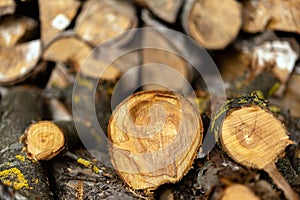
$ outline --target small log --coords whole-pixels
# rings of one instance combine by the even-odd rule
[[[56,37],[45,49],[42,56],[46,60],[57,62],[61,62],[69,66],[74,72],[78,71],[80,67],[88,56],[92,50],[92,47],[83,41],[77,36],[72,32],[64,32],[64,33]]]
[[[79,1],[75,0],[54,1],[40,0],[39,1],[39,7],[41,26],[41,39],[45,46],[46,45],[57,35],[68,27],[73,19],[77,13],[77,11],[81,3]]]
[[[31,88],[14,88],[8,92],[8,93],[2,100],[0,106],[0,111],[2,115],[1,122],[2,127],[0,131],[0,141],[1,139],[0,147],[1,151],[0,160],[0,181],[6,185],[12,186],[23,196],[29,199],[52,199],[49,188],[48,180],[40,162],[33,162],[30,160],[26,159],[26,155],[22,151],[22,145],[18,142],[18,138],[30,123],[34,120],[43,119],[46,115],[46,108],[40,90]]]
[[[6,16],[8,17],[3,17],[1,21],[0,22],[0,47],[10,47],[15,45],[23,41],[28,40],[36,33],[38,24],[34,19],[23,16],[22,17],[12,16]]]
[[[32,75],[44,70],[46,66],[42,61],[41,65],[37,65],[40,58],[42,49],[41,48],[41,43],[38,39],[30,42],[17,45],[13,47],[0,47],[0,85],[10,85],[15,84],[22,81]]]
[[[165,183],[173,183],[177,182],[188,172],[192,165],[197,152],[201,144],[203,131],[202,119],[189,100],[180,95],[165,91],[145,91],[134,94],[122,102],[114,111],[111,117],[108,128],[109,148],[112,163],[115,169],[124,182],[130,187],[134,189],[155,189],[159,186]]]
[[[14,0],[1,0],[0,3],[0,17],[4,15],[12,14],[14,13],[16,8],[16,4]]]
[[[146,7],[153,13],[161,19],[169,23],[175,23],[177,18],[178,13],[184,1],[182,0],[165,0],[161,1],[151,0],[135,0],[136,3],[144,7]]]
[[[231,42],[235,39],[239,32],[242,24],[242,6],[237,1],[233,0],[225,0],[222,4],[217,0],[205,0],[201,1],[197,0],[188,0],[185,4],[182,16],[182,22],[185,32],[198,42],[203,48],[210,49],[223,49]],[[230,25],[227,23],[230,22]]]
[[[255,200],[259,200],[260,198],[254,194],[254,192],[248,187],[244,185],[240,184],[234,184],[226,188],[222,197],[221,200],[233,200],[240,199]]]
[[[49,160],[56,156],[60,153],[65,149],[73,148],[76,146],[78,147],[81,143],[75,127],[74,123],[70,121],[57,121],[53,122],[49,121],[41,121],[34,123],[29,126],[24,133],[20,138],[20,140],[24,145],[23,151],[27,153],[27,157],[31,159],[38,160]]]
[[[267,108],[267,104],[255,96],[250,96],[230,100],[225,104],[215,116],[210,130],[215,134],[216,139],[219,139],[220,143],[229,156],[236,161],[236,162],[248,167],[265,170],[273,180],[276,185],[283,191],[287,199],[295,200],[299,198],[285,179],[280,173],[276,167],[275,163],[284,153],[287,146],[294,143],[289,138],[286,130],[284,126]]]
[[[89,0],[84,3],[83,8],[79,15],[77,21],[76,19],[75,31],[82,39],[89,42],[94,46],[96,46],[114,37],[118,37],[119,38],[113,42],[117,41],[122,43],[127,41],[131,34],[122,34],[120,37],[119,34],[123,33],[128,30],[137,27],[137,21],[134,8],[131,4],[125,1],[119,1],[113,0],[109,1],[103,0]]]
[[[251,0],[242,1],[244,5],[243,8],[243,30],[252,33],[261,32],[267,29],[277,30],[282,31],[300,33],[300,23],[298,19],[300,18],[300,12],[299,10],[300,6],[300,2],[297,0],[289,0],[285,1],[277,0],[271,0],[261,1]]]

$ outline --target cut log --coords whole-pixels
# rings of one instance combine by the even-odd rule
[[[242,24],[242,7],[237,1],[233,0],[225,0],[222,4],[217,0],[189,0],[185,3],[184,10],[182,16],[182,23],[185,30],[187,34],[197,41],[203,48],[210,49],[223,49],[231,42],[235,39],[239,32]],[[230,25],[227,23],[230,22]]]
[[[30,125],[26,130],[22,136],[21,135],[20,140],[24,145],[23,151],[27,153],[27,155],[30,159],[39,160],[49,160],[51,159],[60,153],[65,149],[71,149],[75,147],[79,147],[81,143],[75,127],[74,123],[70,121],[57,121],[53,122],[49,121],[40,121]]]
[[[32,73],[37,71],[41,71],[40,68],[44,69],[45,65],[37,65],[40,58],[42,49],[41,48],[41,43],[38,39],[30,42],[21,44],[13,47],[0,47],[0,85],[7,85],[14,84],[18,82],[22,81]]]
[[[43,41],[44,45],[46,45],[57,35],[68,27],[73,19],[77,13],[77,11],[81,3],[79,1],[75,0],[53,1],[43,0],[39,0],[39,7],[41,26],[41,40]]]
[[[294,143],[289,138],[286,130],[284,126],[267,108],[267,104],[255,96],[250,96],[230,100],[222,107],[212,123],[214,128],[210,129],[214,132],[216,138],[220,140],[220,143],[229,156],[237,162],[245,166],[265,170],[270,176],[278,187],[284,192],[287,199],[297,200],[299,197],[293,190],[289,184],[280,173],[274,163],[283,155],[287,146]]]
[[[113,166],[124,182],[133,189],[155,189],[159,186],[165,183],[174,183],[178,181],[188,172],[192,165],[197,152],[201,144],[202,140],[203,129],[202,120],[199,114],[191,103],[181,95],[165,91],[145,91],[134,94],[125,100],[114,110],[108,127],[109,149]]]
[[[298,19],[300,18],[300,12],[299,10],[300,6],[300,2],[297,0],[288,0],[284,1],[278,0],[271,0],[261,1],[251,0],[242,1],[244,5],[243,8],[243,30],[252,33],[261,32],[267,29],[277,30],[282,31],[300,33],[300,23]]]
[[[134,8],[131,4],[125,1],[119,1],[113,0],[109,1],[103,0],[89,0],[84,3],[83,8],[79,15],[77,21],[76,19],[75,31],[81,38],[89,42],[94,46],[96,46],[114,37],[118,37],[119,43],[127,42],[127,38],[126,35],[129,37],[131,34],[122,34],[120,38],[118,35],[128,30],[137,26],[137,21]]]
[[[44,118],[46,109],[45,105],[44,105],[40,90],[29,88],[15,88],[9,92],[2,100],[0,106],[0,111],[2,115],[1,120],[1,124],[0,137],[1,141],[0,146],[1,151],[0,160],[0,181],[6,185],[13,186],[20,194],[28,199],[52,199],[49,188],[47,177],[40,163],[26,159],[26,155],[22,151],[22,145],[18,142],[18,138],[30,123],[32,120],[36,120]]]
[[[190,89],[187,85],[192,79],[192,69],[190,65],[183,57],[184,53],[179,50],[175,44],[174,40],[178,39],[173,36],[169,35],[162,30],[167,28],[155,20],[147,10],[142,10],[142,18],[146,25],[154,28],[150,28],[145,31],[143,35],[142,46],[147,48],[142,48],[142,61],[143,67],[141,71],[141,79],[143,86],[143,90],[171,90],[176,91],[180,93],[186,93]]]
[[[14,13],[16,8],[16,4],[14,0],[1,0],[0,3],[0,17],[4,15],[12,14]]]
[[[23,41],[31,39],[33,35],[37,35],[36,34],[38,24],[35,20],[31,18],[25,17],[7,16],[9,17],[4,17],[0,22],[0,46],[5,47],[14,46],[14,45]]]
[[[49,44],[45,49],[43,53],[43,59],[48,60],[56,62],[61,62],[71,67],[72,71],[78,71],[78,70],[88,56],[92,50],[92,47],[83,41],[79,38],[72,32],[64,32],[64,33],[60,35]]]
[[[244,185],[239,184],[235,184],[226,188],[222,197],[221,200],[233,200],[240,199],[255,200],[259,200],[260,198],[254,194],[254,192],[248,187]]]
[[[147,7],[150,11],[163,20],[169,23],[175,23],[177,18],[178,13],[184,1],[182,0],[165,0],[161,1],[153,0],[135,0],[136,3],[142,6]]]

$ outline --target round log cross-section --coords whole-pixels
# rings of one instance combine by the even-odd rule
[[[63,131],[55,124],[49,121],[40,121],[31,125],[30,125],[20,139],[22,142],[26,144],[26,148],[25,150],[27,153],[28,157],[30,157],[36,160],[48,160],[52,158],[58,154],[64,149],[65,143],[65,139]]]
[[[192,165],[194,159],[202,141],[203,128],[201,117],[193,105],[186,99],[180,95],[175,93],[164,91],[145,91],[134,94],[122,102],[115,110],[112,115],[108,128],[108,135],[110,142],[110,149],[111,159],[114,167],[122,179],[133,189],[154,189],[164,183],[173,183],[178,181],[185,175]]]

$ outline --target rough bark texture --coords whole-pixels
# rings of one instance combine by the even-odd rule
[[[14,187],[22,195],[30,199],[52,199],[46,174],[39,162],[35,162],[26,158],[26,156],[22,151],[22,146],[19,142],[19,137],[33,120],[38,120],[44,118],[46,109],[40,90],[28,88],[16,88],[12,90],[2,99],[0,107],[1,117],[1,126],[0,133],[1,141],[0,146],[1,152],[0,163],[1,161],[0,170],[0,178],[3,183]]]

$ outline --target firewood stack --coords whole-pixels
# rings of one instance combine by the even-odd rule
[[[0,191],[0,199],[203,199],[299,199],[300,190],[300,64],[299,60],[300,0],[222,0],[39,0],[0,0]],[[216,64],[223,80],[228,102],[218,102],[219,98],[211,99],[205,77],[194,69],[197,64],[206,67],[211,67],[176,34],[183,34],[192,39],[194,43],[204,49]],[[203,143],[208,135],[217,144],[207,155]],[[209,81],[214,82],[217,77],[211,76]],[[142,28],[149,30],[140,35]],[[168,163],[161,168],[162,163]]]

